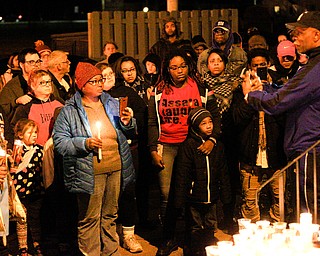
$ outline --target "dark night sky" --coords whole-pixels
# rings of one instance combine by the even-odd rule
[[[19,0],[11,0],[3,2],[0,11],[0,15],[5,17],[12,16],[17,16],[18,14],[22,14],[24,20],[49,20],[86,18],[86,13],[96,10],[101,10],[101,0],[27,0],[23,1]],[[252,0],[210,0],[196,0],[191,5],[189,1],[180,0],[179,5],[179,10],[211,9],[218,8],[232,8],[254,1]],[[166,10],[166,0],[124,0],[124,4],[118,7],[127,10],[135,10],[133,11],[141,10],[148,2],[149,9],[157,11]],[[79,6],[80,14],[74,14],[74,6]]]

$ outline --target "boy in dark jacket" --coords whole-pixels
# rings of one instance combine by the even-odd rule
[[[179,149],[177,161],[177,169],[175,187],[176,190],[175,205],[178,209],[185,207],[186,233],[184,251],[184,255],[197,255],[206,256],[205,247],[214,243],[214,232],[217,226],[216,207],[219,196],[224,204],[229,204],[231,200],[231,192],[229,176],[224,155],[223,145],[218,142],[209,155],[201,154],[198,149],[203,142],[212,134],[214,123],[213,125],[211,113],[202,107],[197,107],[191,111],[188,118],[189,130],[188,136]]]

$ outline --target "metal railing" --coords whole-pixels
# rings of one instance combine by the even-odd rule
[[[279,202],[280,220],[284,222],[285,216],[284,198],[285,184],[285,175],[287,170],[291,167],[295,165],[296,181],[296,210],[297,222],[299,222],[301,202],[300,201],[300,179],[299,160],[305,156],[312,152],[313,156],[313,189],[314,211],[313,215],[315,220],[317,220],[317,179],[316,156],[316,147],[320,144],[320,140],[319,140],[305,151],[289,163],[279,171],[278,171],[270,178],[264,182],[259,187],[256,192],[256,205],[259,206],[259,198],[261,190],[268,184],[275,179],[279,177]]]

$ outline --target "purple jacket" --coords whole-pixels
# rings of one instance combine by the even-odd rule
[[[304,151],[320,139],[320,46],[307,52],[309,59],[308,63],[299,70],[294,77],[287,82],[282,88],[273,93],[268,93],[261,91],[250,92],[248,98],[248,103],[258,110],[262,110],[268,114],[275,115],[283,113],[286,113],[286,123],[284,143],[284,147],[287,157],[291,159]]]

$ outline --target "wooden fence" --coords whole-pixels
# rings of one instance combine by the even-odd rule
[[[177,21],[185,39],[190,39],[195,35],[201,34],[208,44],[211,45],[211,31],[214,24],[217,20],[222,19],[226,20],[231,23],[232,31],[238,31],[238,9],[221,9],[217,10],[196,10],[190,11],[158,12],[152,11],[145,13],[141,11],[137,12],[129,11],[108,11],[88,13],[88,57],[97,60],[103,59],[103,46],[106,41],[115,41],[119,47],[119,51],[132,56],[141,61],[146,55],[153,44],[159,40],[163,24],[162,19],[169,15],[173,16]]]
[[[56,49],[60,50],[65,51],[72,55],[78,55],[84,57],[88,57],[88,32],[75,32],[73,33],[55,34],[51,35],[51,47],[54,51]]]

